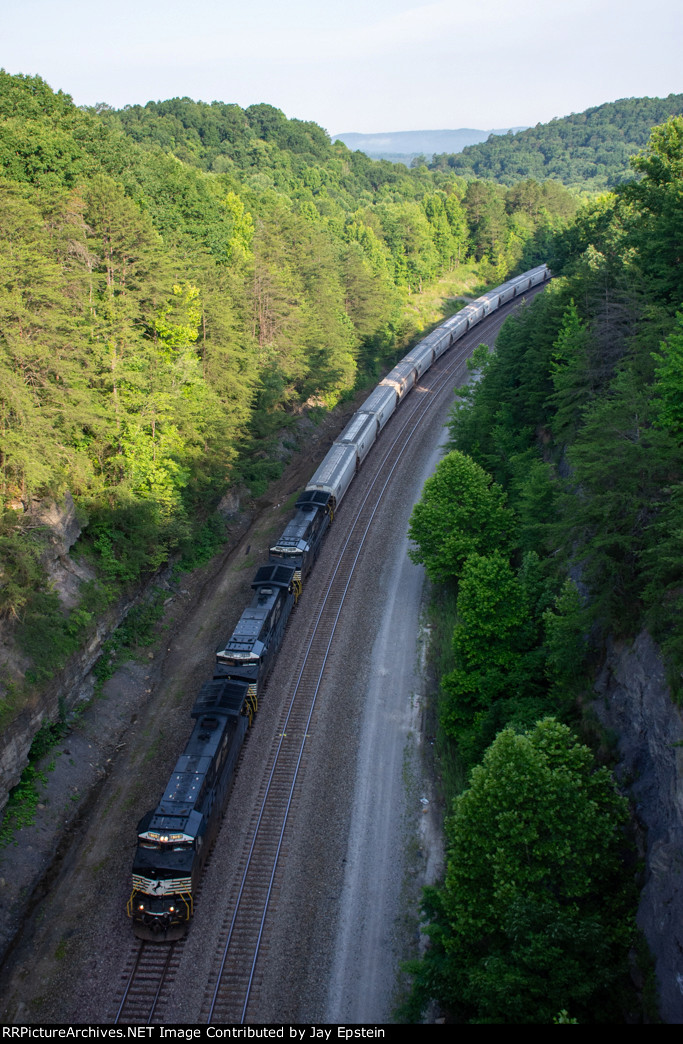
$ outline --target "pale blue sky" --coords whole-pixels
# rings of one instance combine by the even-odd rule
[[[70,93],[78,105],[106,101],[116,107],[177,96],[250,104],[265,101],[282,109],[288,116],[314,120],[332,133],[469,127],[484,128],[534,124],[622,97],[683,92],[683,6],[679,0],[441,0],[427,4],[414,0],[331,0],[316,4],[309,0],[193,0],[120,0],[106,5],[88,0],[0,0],[0,65],[9,72],[39,73],[53,87]]]

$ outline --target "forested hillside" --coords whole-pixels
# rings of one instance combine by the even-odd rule
[[[652,127],[663,122],[669,117],[683,114],[683,94],[672,94],[665,98],[632,98],[606,104],[513,134],[489,138],[486,142],[467,147],[460,153],[435,155],[430,166],[433,170],[452,171],[463,176],[494,180],[509,186],[527,177],[538,180],[554,179],[568,186],[593,191],[613,188],[634,176],[629,160],[647,143]]]
[[[301,412],[327,409],[390,365],[418,328],[405,319],[405,303],[446,271],[474,262],[473,282],[497,281],[510,270],[542,259],[547,239],[576,209],[569,193],[529,186],[522,193],[468,185],[450,173],[411,171],[349,152],[314,124],[288,119],[272,105],[239,106],[179,99],[114,111],[105,106],[84,112],[38,77],[7,75],[0,72],[0,500],[0,612],[24,653],[34,660],[33,681],[53,672],[90,632],[96,612],[175,553],[212,542],[221,527],[210,516],[227,487],[238,484],[260,494],[281,467],[281,446]],[[76,549],[98,573],[69,615],[45,581],[43,531],[33,520],[37,504],[68,492],[75,498],[85,532]],[[6,716],[18,705],[17,688],[9,686],[1,707]]]
[[[443,587],[440,615],[450,619],[450,648],[442,677],[439,713],[446,762],[455,757],[457,798],[448,828],[450,853],[445,885],[427,896],[433,944],[424,961],[415,965],[417,1001],[435,997],[462,1022],[637,1021],[627,968],[638,948],[633,915],[636,877],[623,830],[624,810],[608,778],[566,726],[574,727],[601,747],[584,710],[592,698],[590,675],[609,638],[633,637],[646,626],[664,649],[673,695],[680,699],[683,662],[681,533],[683,529],[683,279],[683,118],[673,118],[653,131],[647,151],[632,162],[640,178],[583,207],[575,223],[555,238],[555,278],[549,288],[501,330],[495,354],[478,351],[482,380],[464,390],[453,415],[451,451],[427,485],[410,523],[416,558]]]

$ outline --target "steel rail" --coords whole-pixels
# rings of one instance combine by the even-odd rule
[[[148,1008],[146,1016],[138,1016],[134,1009],[132,1019],[145,1019],[147,1026],[151,1024],[164,985],[166,981],[173,957],[176,955],[176,941],[169,943],[165,951],[165,959],[157,980],[146,983],[143,987],[141,996],[135,998],[130,1007],[134,1004],[137,1009]],[[143,960],[147,955],[156,957],[160,952],[160,944],[153,944],[142,940],[135,958],[135,962],[127,983],[114,1021],[115,1025],[119,1024],[122,1014],[131,995],[132,988],[138,984],[144,973],[148,973]],[[159,964],[154,959],[152,965]]]
[[[245,1019],[278,864],[309,727],[343,606],[371,525],[379,508],[384,494],[403,456],[416,434],[417,424],[433,407],[435,400],[474,348],[468,331],[454,354],[441,357],[447,360],[443,367],[430,372],[437,380],[431,389],[432,397],[417,401],[410,412],[399,414],[403,422],[379,463],[353,521],[327,585],[290,699],[288,708],[251,841],[226,940],[206,1023],[212,1022],[221,987],[221,982],[249,872],[279,759],[284,737],[320,625],[348,547],[356,535],[363,511],[371,495],[376,491],[376,499],[355,552],[327,639],[322,661],[317,669],[317,677],[294,770],[292,775],[263,906],[242,1006],[240,1021]],[[507,315],[507,309],[503,308],[493,316],[487,326],[488,335],[496,334]],[[387,464],[392,458],[393,453],[395,457],[378,493],[377,488]],[[404,444],[395,452],[402,439]]]
[[[431,395],[423,400],[407,399],[414,408],[395,414],[401,425],[380,461],[375,463],[375,475],[370,477],[368,488],[351,522],[348,534],[336,558],[336,563],[325,583],[325,590],[308,639],[277,744],[271,754],[272,762],[259,812],[249,848],[214,989],[207,1023],[211,1023],[219,995],[225,966],[257,841],[281,756],[286,731],[292,719],[295,703],[325,612],[346,553],[362,521],[361,515],[397,444],[407,435],[384,481],[357,548],[336,610],[304,724],[302,737],[292,774],[263,906],[242,1007],[241,1022],[245,1019],[286,829],[312,716],[342,608],[370,527],[386,489],[403,454],[409,446],[418,426],[415,422],[423,418],[473,349],[477,334],[491,337],[496,335],[505,319],[521,302],[516,298],[486,318],[486,330],[480,330],[480,323],[436,361],[423,377],[436,379],[430,390]],[[142,966],[148,948],[158,954],[160,947],[141,941],[114,1020],[118,1024],[138,979],[150,971]],[[171,966],[178,942],[169,943],[164,964],[155,983],[150,983],[146,990],[147,997],[151,997],[146,1020],[149,1026],[157,1010],[163,989],[170,975]],[[138,1006],[145,996],[144,988],[141,997],[134,1000]]]

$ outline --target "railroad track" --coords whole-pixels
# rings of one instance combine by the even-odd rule
[[[241,872],[241,885],[231,904],[223,925],[220,957],[215,964],[202,1010],[202,1022],[248,1022],[250,997],[259,983],[258,964],[289,815],[318,694],[341,614],[367,535],[383,495],[424,414],[432,408],[440,392],[450,389],[453,377],[480,338],[473,335],[459,345],[442,370],[429,370],[430,395],[409,395],[399,415],[400,427],[388,448],[379,444],[373,468],[369,457],[363,466],[370,481],[333,571],[327,579],[319,608],[306,639],[303,656],[292,672],[293,683],[279,727],[277,747],[272,753],[266,780],[250,830],[250,847]],[[503,320],[497,313],[488,329],[490,335],[498,330]]]
[[[239,883],[229,898],[203,1000],[200,1021],[207,1023],[241,1023],[250,1021],[250,1008],[254,1008],[260,980],[259,965],[267,951],[267,920],[278,893],[278,871],[286,845],[286,827],[296,793],[318,695],[343,608],[370,526],[398,465],[427,412],[439,405],[443,396],[450,393],[454,377],[478,342],[494,338],[506,317],[518,302],[511,302],[462,339],[426,373],[417,386],[430,394],[409,394],[364,463],[361,473],[365,482],[356,488],[362,499],[354,517],[343,520],[348,530],[343,546],[325,581],[302,647],[303,652],[290,674],[293,683],[283,697],[283,707],[251,818],[236,877]],[[114,1022],[119,1023],[163,1023],[185,940],[170,944],[133,943],[122,978],[122,995]]]
[[[164,946],[140,940],[130,954],[123,975],[123,991],[114,1022],[152,1024],[158,1007],[163,1009],[168,999],[167,992],[171,989],[176,969],[180,962],[184,939]]]

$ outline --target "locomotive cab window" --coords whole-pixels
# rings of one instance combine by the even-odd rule
[[[176,834],[160,834],[155,837],[143,836],[138,836],[138,842],[141,848],[159,851],[184,851],[194,847],[195,839],[189,836],[178,833]]]

